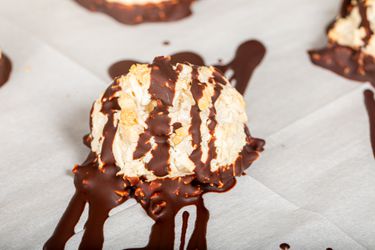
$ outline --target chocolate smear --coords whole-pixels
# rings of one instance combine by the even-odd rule
[[[370,133],[371,143],[374,157],[375,159],[375,105],[374,92],[371,90],[366,90],[364,93],[364,95],[365,103],[369,119],[370,129]]]
[[[0,56],[0,87],[2,86],[9,80],[11,71],[12,69],[12,64],[9,58],[3,53]]]
[[[266,52],[266,49],[263,44],[257,41],[251,40],[253,41],[248,41],[240,45],[237,50],[234,59],[226,65],[216,65],[216,67],[224,73],[224,74],[230,70],[233,70],[233,75],[229,77],[229,80],[236,88],[241,94],[244,94],[251,77],[256,67],[260,64],[264,57]]]
[[[234,58],[227,64],[213,65],[226,75],[231,70],[233,73],[229,78],[230,81],[242,95],[244,94],[248,86],[250,80],[256,68],[261,62],[265,56],[266,50],[263,44],[255,40],[250,40],[241,44],[236,51]],[[193,52],[182,52],[171,55],[171,60],[172,64],[181,63],[185,63],[187,62],[196,65],[205,65],[203,57]],[[141,63],[134,60],[123,60],[111,65],[108,71],[110,75],[113,79],[121,75],[125,75],[128,73],[131,66],[136,63]]]
[[[165,58],[156,58],[151,66],[151,78],[149,92],[156,105],[146,121],[148,125],[143,135],[139,139],[138,144],[134,158],[140,157],[149,152],[154,156],[146,165],[147,169],[162,178],[148,181],[141,177],[134,178],[118,175],[120,169],[116,164],[112,148],[118,124],[114,123],[114,115],[120,111],[116,93],[120,87],[118,79],[108,88],[102,98],[102,107],[101,112],[107,116],[109,122],[106,123],[103,135],[104,139],[100,155],[91,152],[86,161],[82,165],[74,167],[76,192],[51,237],[44,245],[45,250],[64,249],[66,243],[74,233],[74,228],[80,218],[86,203],[89,203],[89,215],[85,226],[84,233],[79,249],[102,249],[104,238],[103,226],[111,209],[121,204],[130,198],[134,198],[154,221],[147,246],[138,249],[154,249],[173,250],[175,241],[175,218],[179,211],[185,207],[192,205],[196,207],[197,215],[192,235],[187,244],[187,250],[208,249],[206,237],[209,211],[205,206],[203,196],[207,192],[225,192],[231,189],[236,183],[236,176],[240,176],[257,158],[263,149],[264,141],[251,137],[247,127],[244,127],[247,137],[247,142],[235,163],[213,172],[209,171],[210,160],[216,157],[214,153],[210,153],[207,161],[203,162],[192,154],[191,158],[202,169],[189,176],[170,178],[165,178],[169,165],[169,146],[167,142],[172,130],[182,126],[178,123],[172,124],[168,114],[168,109],[173,101],[179,70],[174,70],[170,61]],[[201,155],[200,145],[201,141],[198,130],[198,125],[202,122],[199,117],[200,110],[198,106],[192,113],[192,123],[193,143],[198,150],[194,154]],[[199,100],[202,96],[205,85],[198,81],[197,67],[194,66],[193,82],[192,91],[194,99]],[[183,225],[181,237],[180,249],[184,249],[189,214],[186,211],[183,215]],[[216,110],[211,107],[209,118],[209,129],[212,134],[216,127],[215,114]],[[213,103],[221,95],[220,81],[214,89]],[[224,78],[218,70],[213,77],[220,80]],[[151,147],[150,141],[153,137],[156,147]],[[214,145],[210,145],[211,150]]]
[[[176,21],[189,16],[192,15],[191,6],[196,0],[177,0],[163,1],[159,3],[135,4],[123,4],[114,2],[110,2],[106,0],[74,0],[79,4],[89,10],[95,12],[101,12],[107,14],[123,24],[134,25],[147,22],[161,22]]]

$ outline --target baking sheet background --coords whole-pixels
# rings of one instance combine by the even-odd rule
[[[277,249],[280,243],[287,242],[295,249],[375,249],[375,170],[370,143],[368,122],[362,92],[368,86],[349,81],[314,66],[308,60],[306,49],[324,46],[324,28],[337,13],[340,1],[311,0],[207,0],[196,3],[192,17],[176,23],[129,26],[121,25],[105,15],[90,13],[70,0],[0,0],[0,47],[12,58],[14,68],[11,81],[0,89],[0,249],[40,249],[51,234],[74,192],[73,179],[70,171],[74,164],[82,162],[88,152],[80,140],[88,130],[88,116],[91,104],[108,85],[107,67],[119,59],[134,59],[150,61],[154,56],[189,50],[202,54],[208,64],[217,62],[219,57],[229,62],[240,42],[251,38],[258,39],[266,45],[268,52],[264,61],[254,75],[245,98],[248,105],[249,124],[253,135],[267,140],[266,152],[248,171],[248,176],[240,178],[234,190],[224,194],[208,194],[205,199],[211,213],[207,235],[209,249]],[[105,249],[119,249],[146,246],[152,222],[133,200],[114,210],[105,226]],[[74,237],[68,242],[67,249],[76,249],[82,233],[83,222],[81,222]],[[181,216],[177,216],[176,239],[179,239]],[[191,234],[194,218],[193,214],[188,228]],[[162,46],[164,40],[172,41],[170,46]]]

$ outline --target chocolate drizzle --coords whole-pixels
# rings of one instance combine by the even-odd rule
[[[151,113],[149,118],[146,123],[148,126],[148,130],[155,140],[156,146],[151,152],[153,157],[146,165],[147,169],[153,172],[156,176],[161,177],[168,175],[169,163],[169,151],[170,147],[169,143],[170,125],[171,119],[168,115],[169,113],[168,108],[172,106],[175,90],[175,86],[178,76],[168,61],[163,60],[163,58],[156,58],[152,64],[151,77],[151,82],[149,91],[153,100],[156,101],[157,105]]]
[[[370,134],[371,142],[373,153],[374,159],[375,157],[375,105],[374,92],[371,90],[366,90],[364,93],[364,95],[365,103],[369,119],[370,129]]]
[[[266,50],[263,44],[255,40],[251,40],[243,43],[239,46],[232,61],[227,64],[214,65],[224,74],[232,70],[234,74],[230,76],[229,80],[241,94],[244,94],[252,75],[256,68],[261,62],[265,56]],[[171,63],[174,64],[188,62],[195,65],[205,65],[203,57],[193,52],[182,52],[171,55]],[[132,65],[139,62],[132,60],[124,60],[113,64],[108,70],[109,74],[113,79],[121,75],[126,75]]]
[[[82,165],[74,167],[76,192],[50,239],[44,244],[44,249],[63,249],[67,241],[74,233],[74,227],[77,223],[83,211],[85,204],[89,203],[89,216],[85,226],[84,234],[79,249],[101,249],[103,245],[103,226],[111,209],[123,203],[129,198],[133,198],[138,201],[146,212],[155,222],[152,229],[148,245],[142,249],[155,249],[172,250],[174,246],[175,234],[175,216],[186,206],[194,205],[197,210],[197,216],[192,235],[187,244],[187,250],[207,249],[206,235],[209,212],[204,204],[203,195],[208,192],[224,192],[230,190],[236,183],[235,175],[241,175],[257,158],[263,149],[264,141],[259,139],[252,138],[246,126],[245,131],[247,138],[246,144],[235,163],[221,168],[214,172],[210,172],[210,161],[216,157],[215,152],[214,135],[217,122],[215,118],[216,111],[213,104],[209,109],[208,127],[213,139],[209,141],[209,152],[206,162],[202,162],[200,126],[202,122],[198,103],[207,84],[199,82],[198,66],[192,66],[193,70],[191,91],[196,103],[191,109],[192,123],[190,130],[192,134],[194,151],[190,157],[196,165],[195,174],[182,177],[167,178],[169,163],[169,145],[168,141],[172,132],[183,124],[177,123],[171,124],[171,120],[168,116],[169,108],[173,102],[175,91],[175,85],[178,78],[179,68],[173,69],[170,61],[163,57],[155,59],[151,67],[151,76],[149,92],[155,105],[146,121],[147,127],[144,133],[140,137],[133,158],[140,158],[150,151],[153,156],[150,161],[146,164],[146,168],[161,178],[149,181],[141,177],[136,179],[118,175],[120,169],[116,164],[112,148],[117,129],[114,117],[120,110],[117,93],[122,90],[118,79],[108,88],[102,98],[102,107],[101,112],[107,116],[108,120],[104,128],[102,149],[99,155],[92,152]],[[209,81],[214,81],[214,93],[210,102],[214,104],[220,95],[223,87],[221,85],[227,82],[218,70]],[[180,249],[184,248],[189,213],[184,212]],[[151,146],[152,137],[156,145]]]
[[[119,22],[126,24],[133,25],[142,23],[147,22],[159,22],[176,21],[191,15],[191,5],[196,0],[185,0],[163,1],[159,3],[135,4],[124,4],[112,2],[105,0],[74,0],[84,7],[91,11],[97,11],[105,13],[109,15]]]
[[[0,87],[4,85],[9,79],[12,68],[12,65],[10,59],[4,54],[0,54]]]

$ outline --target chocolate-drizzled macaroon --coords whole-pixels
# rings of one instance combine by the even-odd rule
[[[11,70],[11,62],[9,58],[3,53],[2,52],[1,48],[0,50],[0,87],[6,83],[9,79]]]
[[[251,137],[247,125],[247,117],[243,98],[222,74],[213,67],[198,66],[178,63],[173,65],[168,57],[157,57],[152,64],[134,64],[127,75],[116,78],[113,83],[94,104],[91,113],[91,133],[85,137],[86,144],[91,148],[91,153],[85,163],[74,168],[76,193],[53,235],[45,245],[45,249],[61,249],[71,235],[86,202],[90,205],[89,217],[80,248],[85,249],[100,248],[103,243],[103,225],[111,209],[130,198],[135,198],[155,222],[147,249],[174,249],[174,218],[180,209],[189,205],[197,205],[197,224],[186,249],[206,249],[206,230],[209,214],[204,204],[202,195],[207,192],[224,192],[235,186],[235,177],[243,175],[245,170],[260,156],[265,141]]]
[[[341,12],[334,22],[330,24],[327,30],[328,44],[326,48],[318,50],[313,50],[309,52],[312,62],[315,64],[330,70],[349,79],[364,82],[371,82],[375,87],[375,38],[374,34],[375,24],[375,0],[345,0],[342,5]]]
[[[86,8],[92,11],[99,11],[107,14],[111,16],[121,23],[133,25],[148,22],[158,22],[175,21],[191,15],[191,5],[196,0],[75,0]]]

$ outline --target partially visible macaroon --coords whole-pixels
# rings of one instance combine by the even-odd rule
[[[161,22],[176,21],[191,15],[192,14],[191,7],[195,0],[75,0],[84,7],[92,11],[97,11],[105,13],[111,16],[118,21],[125,24],[133,25],[148,22]]]
[[[1,48],[0,50],[0,87],[4,85],[9,79],[11,70],[11,62],[9,58],[3,53],[2,52]]]
[[[345,0],[341,8],[341,12],[333,22],[329,26],[327,30],[328,44],[326,48],[315,50],[309,52],[312,62],[317,65],[332,71],[349,79],[364,82],[371,82],[375,87],[375,37],[374,33],[375,29],[375,0]]]

